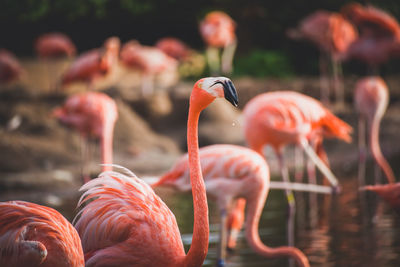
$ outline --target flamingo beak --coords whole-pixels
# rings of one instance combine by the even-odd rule
[[[225,99],[229,101],[233,106],[237,107],[238,103],[238,100],[237,91],[235,87],[231,81],[229,80],[227,80],[223,82],[222,83],[224,90],[224,95]]]

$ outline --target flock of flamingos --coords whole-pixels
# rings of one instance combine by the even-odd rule
[[[106,94],[92,91],[96,80],[107,75],[117,61],[142,73],[142,94],[151,94],[154,86],[154,77],[165,69],[177,64],[192,51],[182,42],[173,38],[162,39],[155,47],[144,46],[136,41],[130,41],[121,48],[119,38],[112,37],[106,40],[102,48],[92,50],[78,56],[61,78],[61,86],[79,81],[87,83],[88,91],[70,96],[62,106],[54,110],[53,114],[60,122],[76,129],[84,138],[94,136],[101,140],[103,171],[98,178],[90,180],[88,173],[83,176],[82,195],[78,203],[79,209],[72,226],[61,214],[51,208],[23,201],[0,202],[0,266],[201,266],[207,256],[209,237],[207,195],[216,201],[220,214],[220,238],[217,266],[225,266],[226,248],[234,248],[238,234],[244,223],[246,239],[254,251],[266,257],[290,257],[300,266],[310,266],[307,256],[295,247],[288,246],[272,248],[262,243],[258,230],[260,218],[270,187],[270,172],[263,150],[266,145],[272,146],[278,158],[290,212],[294,212],[295,204],[287,166],[282,152],[285,145],[294,144],[302,149],[330,184],[331,192],[340,193],[340,184],[330,169],[327,155],[322,145],[324,138],[337,138],[350,143],[352,127],[337,117],[319,101],[303,94],[291,91],[282,91],[263,93],[250,100],[244,107],[244,135],[249,148],[233,145],[219,144],[198,148],[198,122],[201,111],[217,98],[224,98],[234,106],[238,105],[238,95],[231,80],[224,77],[210,77],[197,80],[191,92],[187,126],[187,153],[165,174],[155,183],[148,185],[128,170],[112,164],[113,128],[118,116],[115,101]],[[338,13],[318,11],[304,19],[297,28],[288,31],[289,37],[309,39],[321,49],[321,95],[323,102],[328,102],[330,84],[333,84],[338,104],[343,100],[340,63],[355,58],[364,61],[371,72],[376,72],[379,65],[400,53],[400,27],[395,18],[372,6],[348,4]],[[368,76],[359,80],[354,91],[355,105],[359,114],[360,186],[378,193],[399,211],[400,205],[400,186],[396,184],[394,174],[379,147],[379,125],[389,102],[389,91],[383,79],[377,76]],[[206,55],[211,73],[229,74],[232,70],[232,61],[236,46],[235,22],[224,12],[210,12],[200,24],[200,31],[207,46]],[[165,185],[181,191],[192,191],[194,207],[193,239],[189,251],[185,252],[175,217],[166,205],[154,192],[152,188]],[[34,45],[40,58],[73,57],[77,51],[68,36],[58,33],[42,35]],[[387,184],[366,186],[362,180],[365,171],[367,131],[372,154],[387,178]],[[0,82],[8,83],[18,79],[24,72],[11,52],[0,50]],[[305,190],[316,191],[329,186],[312,187],[316,182],[315,171],[308,171],[310,184]],[[327,69],[332,70],[332,78],[328,78]],[[329,69],[327,59],[333,64]]]

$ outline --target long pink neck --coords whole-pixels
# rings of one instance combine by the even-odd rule
[[[370,138],[370,145],[372,153],[376,161],[383,171],[389,183],[394,183],[395,181],[395,177],[391,168],[387,161],[382,154],[379,142],[379,130],[381,118],[375,115],[371,121]]]
[[[114,125],[111,124],[106,122],[103,131],[101,138],[101,150],[102,164],[112,164],[113,162],[113,131]],[[108,171],[112,170],[112,166],[103,166],[103,171]]]
[[[184,260],[184,266],[202,266],[208,250],[209,225],[207,200],[205,186],[201,171],[198,141],[198,121],[201,110],[195,105],[191,101],[189,109],[189,113],[187,131],[187,142],[189,159],[190,175],[194,207],[194,223],[192,243],[187,255]]]
[[[268,192],[268,188],[260,189],[259,194],[255,194],[251,199],[248,199],[248,206],[246,217],[246,238],[251,247],[259,254],[267,258],[284,257],[291,257],[296,260],[298,266],[305,267],[310,267],[307,257],[298,249],[293,247],[289,247],[285,246],[274,248],[269,247],[263,244],[260,238],[258,230],[260,217],[265,203]]]

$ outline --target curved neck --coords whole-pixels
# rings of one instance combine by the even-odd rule
[[[380,123],[381,119],[377,116],[374,116],[370,123],[371,126],[370,131],[370,145],[373,156],[378,164],[381,168],[385,174],[386,177],[388,181],[388,183],[394,183],[395,181],[395,177],[391,168],[387,161],[382,154],[379,142],[379,131]]]
[[[284,257],[290,257],[296,260],[298,266],[305,267],[310,267],[307,257],[297,248],[284,246],[275,248],[271,248],[263,244],[260,238],[258,230],[259,222],[260,218],[266,199],[268,192],[268,188],[260,190],[259,194],[255,194],[252,198],[248,200],[246,219],[246,238],[251,247],[259,254],[267,258]]]
[[[102,164],[112,164],[113,162],[113,144],[113,125],[107,125],[107,123],[105,123],[105,124],[101,138],[100,143],[101,141],[101,150]],[[110,171],[112,170],[112,166],[103,166],[103,171]]]
[[[198,122],[201,109],[191,101],[190,103],[187,130],[187,142],[189,159],[190,173],[190,178],[191,182],[194,208],[194,223],[192,243],[187,255],[184,260],[184,266],[202,266],[206,256],[208,249],[209,226],[207,200],[205,186],[201,170],[199,154],[198,139]]]

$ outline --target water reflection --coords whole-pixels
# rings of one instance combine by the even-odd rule
[[[297,211],[294,223],[295,227],[294,245],[300,249],[308,256],[311,266],[363,266],[370,267],[382,266],[389,267],[400,266],[400,217],[395,213],[371,192],[358,192],[357,174],[350,177],[341,177],[342,192],[335,197],[317,196],[317,204],[310,202],[310,193],[296,193]],[[287,245],[287,201],[283,191],[272,190],[269,195],[260,222],[260,237],[265,244],[272,247]],[[18,199],[30,201],[46,205],[51,205],[62,212],[64,216],[71,220],[76,212],[75,206],[80,194],[75,189],[56,192],[15,192],[9,193],[1,192],[1,201],[13,199]],[[190,246],[193,223],[193,208],[191,195],[177,193],[169,189],[156,190],[160,196],[168,205],[176,216],[186,249]],[[228,255],[227,266],[244,266],[249,267],[264,266],[281,267],[290,265],[288,259],[267,259],[256,254],[248,245],[242,232],[239,238],[236,250]],[[214,266],[217,258],[219,218],[217,209],[211,201],[210,206],[210,248],[204,266]],[[313,213],[317,213],[317,219],[315,223],[311,217]],[[369,173],[373,176],[373,171]]]

